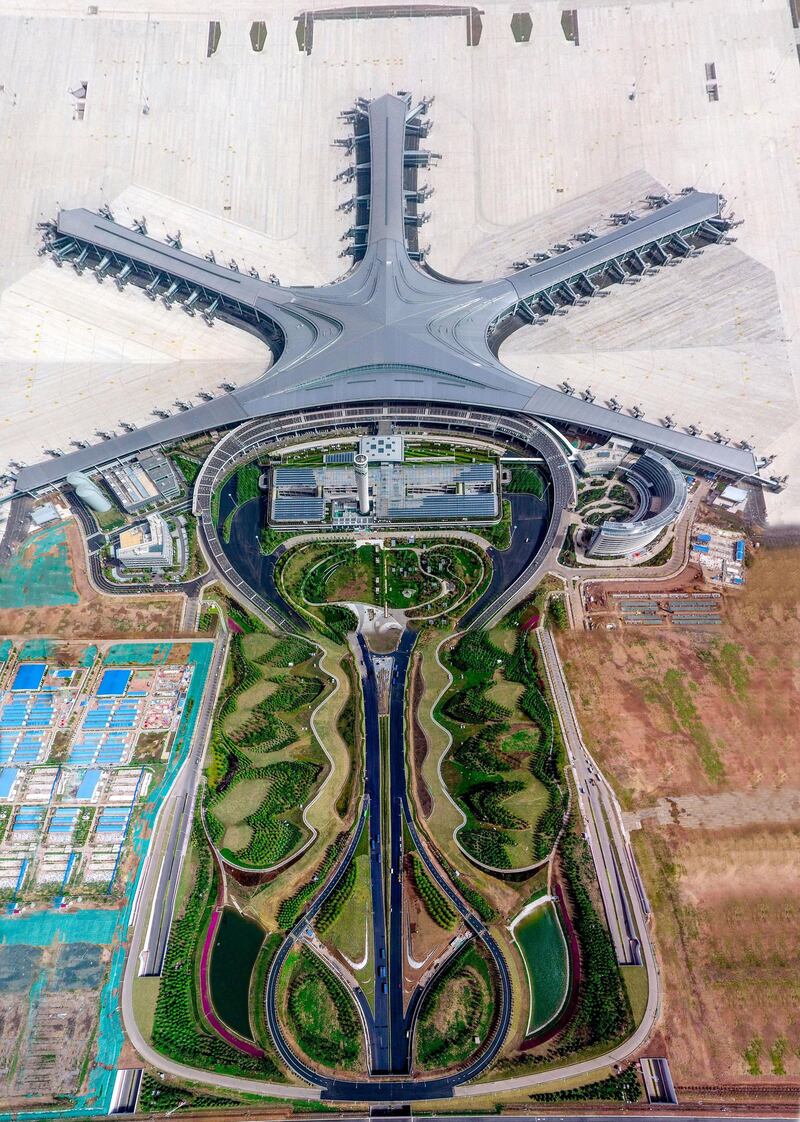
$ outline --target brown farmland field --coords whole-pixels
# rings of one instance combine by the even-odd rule
[[[620,796],[629,824],[642,817],[642,827],[631,834],[652,905],[665,994],[660,1033],[677,1085],[794,1082],[800,1077],[800,800],[800,551],[789,549],[762,551],[748,570],[745,590],[725,596],[724,625],[715,629],[635,628],[558,634],[558,640],[585,740]]]
[[[660,1027],[676,1084],[798,1082],[800,1071],[800,949],[796,935],[800,924],[800,827],[706,831],[647,827],[633,834],[634,846],[656,916],[655,931],[664,984],[664,1010]]]
[[[800,788],[800,551],[777,550],[761,554],[749,571],[746,590],[726,597],[723,627],[698,631],[665,627],[657,631],[632,627],[610,631],[559,633],[558,642],[587,744],[614,780],[626,810],[647,805],[659,797],[752,789],[759,786]]]

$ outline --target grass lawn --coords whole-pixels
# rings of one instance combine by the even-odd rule
[[[237,824],[256,810],[263,800],[266,786],[265,781],[258,779],[245,779],[234,783],[226,790],[220,801],[215,804],[214,813],[224,825],[229,826]]]
[[[282,971],[287,980],[280,1005],[286,1025],[299,1048],[311,1059],[324,1066],[351,1070],[363,1064],[363,1031],[352,997],[347,989],[324,963],[304,946],[301,951],[295,950],[288,955]]]
[[[381,597],[380,563],[376,556],[379,552],[374,546],[364,546],[342,552],[342,546],[334,546],[333,550],[343,558],[327,578],[324,585],[324,600],[328,602],[345,601],[364,602],[377,605]],[[317,595],[311,595],[312,601],[317,602],[322,598]],[[376,594],[376,581],[379,589]],[[320,568],[325,569],[324,563]]]
[[[642,966],[621,966],[620,969],[632,1010],[635,1024],[639,1025],[644,1015],[648,997],[648,986],[646,968]]]
[[[137,1025],[147,1040],[151,1038],[155,1014],[155,1007],[161,978],[155,977],[141,977],[134,980],[132,997],[134,1017]]]
[[[371,1003],[374,999],[374,948],[373,944],[370,872],[369,831],[365,825],[354,859],[356,864],[355,886],[340,914],[327,929],[322,937],[325,943],[344,957]],[[360,964],[367,953],[367,963],[356,970],[352,963]]]

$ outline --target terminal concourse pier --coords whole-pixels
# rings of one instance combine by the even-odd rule
[[[286,287],[185,252],[178,236],[165,245],[148,236],[142,223],[132,230],[120,225],[109,211],[62,210],[52,223],[43,223],[43,250],[58,264],[143,288],[148,296],[213,321],[219,315],[263,336],[275,360],[260,380],[148,426],[19,471],[17,490],[34,491],[66,476],[166,441],[260,417],[306,415],[312,410],[365,402],[465,404],[541,418],[556,424],[602,434],[619,434],[642,448],[660,449],[685,467],[703,466],[736,479],[757,479],[752,450],[706,440],[529,381],[509,371],[495,356],[500,342],[514,327],[562,312],[604,290],[725,238],[728,225],[721,196],[689,189],[673,199],[652,196],[645,213],[620,215],[618,224],[598,236],[588,235],[577,246],[493,281],[451,281],[427,269],[415,248],[421,171],[431,159],[418,143],[430,102],[386,94],[371,102],[360,100],[345,115],[352,129],[352,179],[357,218],[351,232],[353,267],[340,281],[316,288]]]

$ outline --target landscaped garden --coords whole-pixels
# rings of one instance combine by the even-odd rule
[[[310,542],[299,545],[280,558],[275,571],[276,580],[282,593],[321,633],[342,642],[347,630],[354,626],[354,619],[346,604],[362,603],[404,610],[409,620],[420,621],[462,614],[485,590],[491,577],[491,567],[485,553],[472,543],[443,538],[414,544],[404,539],[394,539],[391,545],[353,545],[348,543]]]
[[[317,651],[311,644],[297,637],[277,639],[262,633],[234,634],[224,684],[214,724],[210,757],[207,767],[206,829],[224,857],[238,865],[260,869],[272,866],[294,852],[309,836],[301,813],[326,771],[327,761],[310,728],[310,714],[321,699],[325,686],[317,665]]]
[[[444,657],[454,680],[438,706],[437,715],[454,739],[442,772],[452,795],[467,818],[457,835],[461,847],[479,863],[497,869],[523,869],[547,858],[555,842],[563,818],[566,796],[561,770],[561,753],[551,714],[543,693],[528,633],[520,632],[512,654],[494,644],[485,632],[467,633]]]
[[[330,968],[304,944],[290,951],[283,966],[278,985],[278,1009],[289,1037],[300,1052],[313,1062],[326,1068],[353,1070],[363,1067],[364,1046],[362,1026],[351,994]]]
[[[416,1058],[419,1067],[428,1070],[447,1068],[463,1063],[479,1050],[489,1036],[495,1014],[495,987],[490,958],[481,944],[472,939],[454,957],[428,991],[421,1008],[415,1034]]]

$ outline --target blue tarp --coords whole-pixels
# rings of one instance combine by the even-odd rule
[[[17,670],[15,676],[12,686],[12,690],[38,690],[44,677],[46,670],[46,664],[42,663],[26,663],[20,665]]]
[[[132,674],[131,670],[111,669],[104,670],[104,672],[97,690],[97,696],[120,695],[124,693]]]

